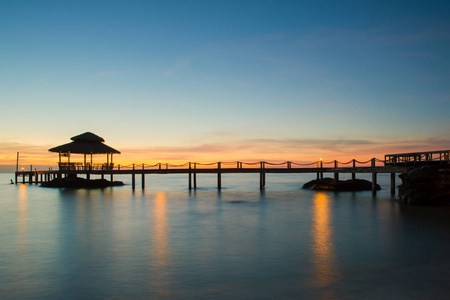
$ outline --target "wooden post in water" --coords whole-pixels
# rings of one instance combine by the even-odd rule
[[[335,171],[334,176],[334,180],[336,184],[338,183],[339,179],[339,173]],[[338,167],[338,161],[336,160],[334,160],[334,168],[337,169]]]
[[[132,188],[134,191],[135,187],[135,171],[134,173],[135,168],[135,164],[133,164],[132,180]]]
[[[191,162],[189,162],[189,166],[188,181],[188,187],[190,191],[192,188],[192,183],[191,168]]]
[[[217,178],[218,190],[221,190],[221,162],[218,162],[218,169]]]
[[[317,174],[317,180],[321,179],[320,178],[320,173],[318,170]],[[320,163],[321,162],[317,161],[317,169],[319,169],[320,165]]]
[[[198,188],[197,187],[197,185],[196,174],[197,176],[196,171],[196,164],[198,163],[194,162],[194,168],[193,179],[194,189]]]
[[[394,195],[396,190],[395,181],[396,174],[395,173],[391,173],[390,188],[391,195]]]
[[[15,180],[15,184],[17,185],[18,169],[19,153],[20,152],[17,152],[16,165]]]
[[[321,158],[320,162],[320,166],[321,170],[320,175],[320,179],[323,179],[323,161]]]
[[[356,173],[354,172],[352,172],[352,180],[355,180],[356,179],[356,175],[355,177]],[[356,166],[356,161],[357,160],[353,159],[353,170]]]
[[[260,162],[260,189],[262,190],[265,186],[265,171],[264,173],[265,162]]]
[[[143,191],[145,188],[145,177],[144,168],[144,164],[142,164],[142,168],[143,172],[141,176],[141,185]]]
[[[377,191],[376,187],[377,185],[377,174],[378,173],[374,172],[372,174],[372,194],[375,195]],[[371,162],[372,169],[373,168],[375,168],[375,158],[373,158]]]

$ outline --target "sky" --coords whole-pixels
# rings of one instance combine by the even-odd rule
[[[17,151],[23,164],[57,164],[57,155],[48,152],[49,148],[70,142],[70,137],[89,131],[103,137],[108,145],[123,153],[114,157],[116,163],[141,163],[202,161],[294,161],[339,160],[383,158],[383,154],[450,149],[450,1],[268,1],[264,0],[252,1],[170,1],[12,1],[2,0],[0,4],[0,165],[15,165]]]

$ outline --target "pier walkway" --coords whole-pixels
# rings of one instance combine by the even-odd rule
[[[310,163],[298,163],[289,161],[278,163],[273,163],[264,161],[258,162],[224,162],[204,163],[190,162],[183,164],[157,163],[153,165],[143,164],[119,165],[115,166],[111,164],[96,167],[89,164],[60,165],[59,170],[46,170],[42,171],[34,170],[30,165],[30,171],[15,171],[15,183],[40,183],[50,181],[55,178],[83,175],[88,179],[93,175],[104,177],[109,176],[112,182],[115,175],[131,175],[132,189],[136,189],[136,175],[141,176],[141,187],[145,190],[145,174],[188,174],[188,189],[197,189],[197,174],[217,174],[217,189],[222,189],[222,174],[248,174],[255,173],[260,175],[259,185],[262,190],[266,184],[266,174],[294,174],[305,173],[316,174],[317,179],[322,179],[324,173],[334,174],[334,181],[339,181],[339,174],[351,174],[351,178],[355,179],[357,173],[372,173],[372,192],[376,194],[377,174],[382,173],[391,174],[390,188],[391,194],[395,194],[395,187],[396,173],[402,173],[408,170],[422,165],[437,164],[448,164],[450,150],[415,153],[395,154],[386,155],[384,160],[374,158],[367,161],[358,161],[354,159],[347,162],[332,161],[326,162],[322,160]]]

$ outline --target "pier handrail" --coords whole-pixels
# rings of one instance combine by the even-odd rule
[[[288,161],[278,162],[261,161],[247,162],[243,161],[205,162],[193,162],[193,161],[177,164],[165,162],[160,162],[153,164],[148,164],[144,163],[138,164],[130,164],[126,165],[120,164],[114,166],[114,169],[130,169],[137,168],[145,170],[145,169],[160,168],[168,169],[169,167],[174,168],[190,167],[192,169],[203,166],[209,167],[213,165],[217,167],[220,163],[221,168],[228,166],[233,166],[239,169],[244,168],[244,166],[265,166],[262,168],[271,167],[279,167],[284,166],[291,169],[293,166],[302,167],[315,166],[318,168],[324,168],[329,167],[326,165],[332,165],[332,167],[354,164],[354,167],[364,165],[375,162],[378,163],[385,163],[385,160],[373,158],[366,161],[361,161],[354,159],[346,162],[342,162],[337,160],[327,161],[301,162]],[[438,158],[432,160],[440,160]]]

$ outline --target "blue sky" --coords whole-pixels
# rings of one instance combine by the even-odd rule
[[[1,1],[0,7],[0,100],[2,104],[0,165],[9,163],[17,151],[29,152],[45,160],[47,148],[67,142],[71,136],[88,131],[101,135],[108,143],[122,151],[127,160],[144,154],[153,159],[154,155],[167,160],[188,160],[201,157],[247,159],[308,159],[323,151],[329,157],[346,157],[403,151],[449,149],[450,73],[450,3],[446,1],[45,1]]]

